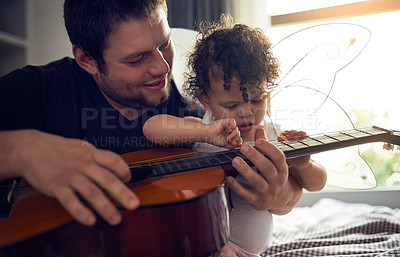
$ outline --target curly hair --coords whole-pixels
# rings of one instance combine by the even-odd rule
[[[189,57],[188,63],[189,73],[184,74],[187,76],[183,89],[186,95],[194,101],[200,94],[206,94],[210,87],[209,70],[218,67],[223,71],[224,86],[225,90],[229,90],[232,77],[235,76],[240,79],[240,88],[242,91],[244,101],[248,102],[246,88],[242,86],[246,84],[249,87],[258,87],[263,84],[266,87],[260,89],[265,92],[267,85],[271,85],[278,76],[278,62],[271,52],[271,44],[269,40],[261,30],[256,28],[252,28],[243,24],[233,24],[233,18],[227,14],[222,14],[218,23],[201,23],[194,52]]]

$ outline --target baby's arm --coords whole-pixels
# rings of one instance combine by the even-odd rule
[[[288,160],[289,167],[289,171],[292,175],[296,177],[296,178],[303,187],[304,188],[309,191],[318,191],[324,188],[327,178],[326,172],[323,166],[317,163],[310,159],[310,156],[302,156],[304,157],[299,157],[295,159]],[[300,163],[308,157],[307,165],[297,165],[295,162]]]
[[[309,191],[317,191],[321,190],[325,186],[327,177],[324,167],[319,164],[314,162],[309,155],[287,160],[290,170],[290,174],[293,175],[304,188]],[[307,137],[306,133],[302,131],[291,130],[291,131],[283,131],[278,139],[280,141],[293,140]]]
[[[216,121],[211,124],[203,124],[199,118],[193,117],[187,117],[181,118],[169,115],[163,115],[154,116],[147,120],[143,128],[143,132],[148,140],[154,143],[162,145],[182,143],[205,142],[231,149],[241,145],[240,133],[233,119],[221,119]]]

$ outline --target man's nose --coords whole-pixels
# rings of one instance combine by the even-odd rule
[[[166,74],[170,71],[170,66],[166,60],[162,52],[158,50],[155,50],[153,54],[154,58],[153,57],[153,61],[151,64],[150,73],[155,76],[159,75]]]

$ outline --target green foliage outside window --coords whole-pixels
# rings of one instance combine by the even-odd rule
[[[368,164],[371,168],[376,178],[378,186],[400,186],[400,146],[394,146],[394,150],[387,150],[383,149],[383,143],[372,143],[374,144],[369,144],[360,151],[362,157]],[[371,126],[376,124],[371,124],[371,120],[376,120],[376,118],[373,111],[365,109],[352,109],[349,113],[351,116],[356,128],[359,127],[364,127]],[[385,114],[384,117],[380,117],[381,119],[386,120]]]

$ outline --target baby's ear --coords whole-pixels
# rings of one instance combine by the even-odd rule
[[[197,93],[196,91],[196,96],[197,98],[204,108],[204,109],[209,111],[211,109],[210,106],[209,99],[207,95],[203,93]]]

